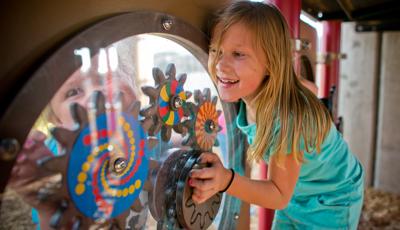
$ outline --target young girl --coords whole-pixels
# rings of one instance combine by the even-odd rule
[[[192,171],[189,183],[193,188],[192,199],[200,204],[216,193],[225,191],[230,195],[238,198],[245,202],[255,204],[266,208],[277,209],[273,225],[273,229],[356,229],[361,211],[363,196],[363,168],[350,150],[333,124],[328,112],[316,97],[300,83],[293,70],[290,41],[288,27],[283,17],[275,7],[257,2],[244,1],[234,3],[223,10],[218,17],[212,35],[209,62],[209,71],[217,86],[221,99],[227,102],[239,101],[240,109],[236,121],[237,126],[246,134],[250,147],[247,152],[249,160],[268,162],[268,178],[264,180],[253,180],[237,174],[233,171],[225,168],[215,153],[203,153],[200,157],[202,163],[210,163],[211,167]]]

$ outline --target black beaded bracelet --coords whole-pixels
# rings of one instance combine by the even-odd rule
[[[232,176],[228,184],[225,189],[224,188],[221,192],[220,190],[220,193],[226,192],[228,190],[232,183],[234,179],[235,173],[235,172],[231,167],[230,169],[232,173]]]

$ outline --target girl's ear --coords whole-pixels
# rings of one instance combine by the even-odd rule
[[[270,70],[267,68],[265,68],[265,73],[264,71],[265,75],[266,79],[268,77],[269,79],[270,74]]]
[[[264,75],[263,81],[262,79],[263,84],[267,83],[269,81],[270,75]]]

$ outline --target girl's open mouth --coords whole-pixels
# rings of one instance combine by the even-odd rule
[[[217,76],[217,78],[219,82],[220,83],[221,83],[223,87],[229,87],[233,86],[239,82],[239,80],[224,79]]]

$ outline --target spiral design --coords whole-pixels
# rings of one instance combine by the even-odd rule
[[[159,100],[159,104],[158,111],[161,118],[164,123],[170,126],[176,125],[180,123],[182,118],[184,117],[183,105],[178,108],[173,108],[172,104],[173,102],[174,96],[179,96],[184,104],[186,100],[186,95],[181,84],[176,80],[172,80],[163,85],[160,91]]]
[[[218,115],[216,107],[213,103],[207,101],[202,104],[199,108],[197,113],[195,125],[195,133],[196,141],[200,148],[206,150],[210,150],[214,144],[217,135],[218,129],[217,130],[218,124]],[[208,126],[211,124],[215,125],[213,129]]]
[[[115,217],[129,209],[132,204],[139,195],[147,177],[148,167],[148,160],[146,156],[147,149],[145,135],[144,131],[137,120],[131,116],[124,114],[119,117],[118,121],[122,128],[123,138],[117,143],[111,143],[108,137],[106,115],[102,114],[96,118],[96,121],[99,132],[95,135],[91,134],[88,126],[85,127],[80,134],[72,150],[67,172],[67,180],[68,190],[74,203],[78,210],[86,216],[93,219],[107,219]],[[108,166],[112,149],[125,154],[124,157],[128,161],[127,166],[122,173],[117,175],[108,172]],[[97,146],[92,148],[90,136],[98,136]]]

